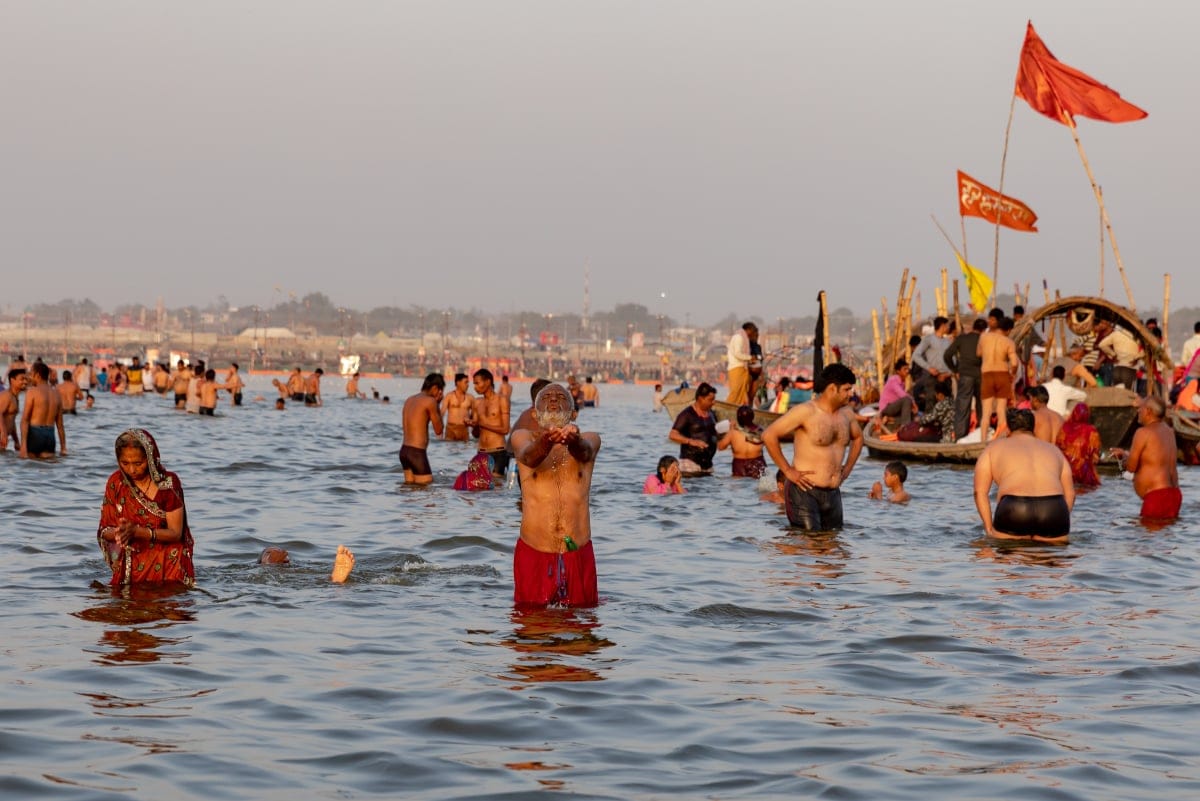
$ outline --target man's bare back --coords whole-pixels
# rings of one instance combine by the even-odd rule
[[[1019,362],[1013,341],[1003,333],[998,331],[986,331],[980,335],[977,347],[977,355],[982,359],[981,372],[992,372],[1005,371],[1011,373],[1017,369]]]
[[[406,398],[402,411],[403,445],[424,449],[429,445],[429,426],[432,425],[436,436],[441,436],[443,428],[437,398],[423,391]]]

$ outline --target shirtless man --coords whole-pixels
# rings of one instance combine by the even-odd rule
[[[785,508],[790,524],[812,531],[821,531],[839,528],[844,524],[840,486],[850,474],[863,448],[862,430],[849,404],[856,379],[853,372],[840,362],[825,367],[814,383],[814,399],[790,408],[763,432],[763,442],[768,454],[787,479],[785,487]],[[793,436],[794,457],[791,464],[784,458],[780,440],[789,434]],[[850,454],[843,463],[847,448]]]
[[[743,405],[738,408],[736,414],[736,425],[731,425],[727,432],[717,441],[717,450],[732,449],[732,477],[760,478],[766,471],[765,462],[762,455],[763,447],[760,430],[754,424],[754,413],[750,406]]]
[[[974,474],[974,495],[975,503],[987,537],[1029,539],[1051,542],[1066,542],[1070,529],[1070,514],[1075,498],[1075,490],[1070,467],[1059,448],[1034,437],[1034,415],[1030,410],[1009,409],[1005,414],[1009,437],[994,440],[977,459]],[[997,485],[997,502],[994,517],[990,505],[989,493],[993,483]]]
[[[205,373],[203,382],[200,387],[200,401],[199,414],[209,416],[215,416],[215,411],[218,401],[218,390],[228,388],[216,382],[216,374],[214,369],[208,369]]]
[[[345,388],[347,397],[354,399],[360,399],[365,398],[365,394],[359,390],[360,373],[356,372],[348,377]]]
[[[593,382],[592,376],[586,376],[584,385],[581,390],[582,406],[587,407],[594,407],[599,405],[599,393],[598,388]]]
[[[1114,447],[1110,452],[1122,462],[1122,469],[1133,473],[1134,490],[1143,501],[1140,513],[1143,518],[1167,520],[1178,518],[1182,500],[1177,468],[1177,452],[1176,439],[1172,428],[1164,422],[1165,406],[1160,398],[1153,396],[1140,400],[1138,414],[1139,428],[1135,431],[1129,451]]]
[[[1063,419],[1059,414],[1048,407],[1049,399],[1049,391],[1042,384],[1025,389],[1025,396],[1029,400],[1035,422],[1034,433],[1037,438],[1054,445],[1063,425]]]
[[[501,384],[498,390],[498,392],[503,398],[508,399],[511,406],[511,399],[513,388],[510,382],[507,373],[501,377]]]
[[[320,380],[323,375],[323,369],[319,367],[304,380],[304,394],[303,399],[306,406],[319,406],[323,405],[320,389]]]
[[[179,359],[175,370],[172,374],[172,381],[175,403],[175,408],[182,409],[186,408],[187,401],[188,389],[194,372],[186,366],[184,360]]]
[[[62,379],[55,389],[59,397],[60,404],[64,414],[77,415],[76,409],[77,401],[85,397],[83,392],[73,379],[71,370],[63,370]]]
[[[996,329],[990,328],[980,335],[976,353],[981,358],[981,395],[983,416],[980,422],[981,442],[988,442],[989,422],[994,411],[997,416],[997,438],[1005,431],[1006,409],[1009,402],[1013,400],[1014,376],[1020,364],[1014,344],[1005,331],[1011,331],[1011,319],[1000,320]]]
[[[549,379],[539,378],[533,381],[530,386],[531,400],[531,406],[522,412],[512,426],[510,434],[509,447],[511,453],[511,433],[523,428],[528,429],[538,429],[535,404],[538,393],[545,387],[551,383]],[[575,419],[574,411],[571,420]]]
[[[596,606],[598,599],[595,562],[590,530],[589,494],[595,459],[601,445],[599,434],[582,432],[568,419],[575,407],[568,391],[559,384],[551,384],[540,390],[534,403],[536,428],[517,428],[511,437],[521,481],[522,513],[520,536],[514,555],[514,604],[526,606],[563,605],[577,607]]]
[[[243,401],[243,395],[244,383],[239,372],[239,363],[232,362],[224,380],[224,388],[230,393],[232,406],[241,406]]]
[[[467,393],[469,377],[464,373],[456,373],[454,377],[455,387],[450,393],[444,396],[441,406],[441,412],[445,417],[445,431],[444,438],[449,441],[469,441],[469,427],[473,418],[474,401]]]
[[[297,365],[287,379],[286,384],[290,400],[297,402],[304,402],[305,388],[304,390],[305,380],[300,369]]]
[[[403,468],[406,483],[425,484],[432,482],[433,476],[427,455],[430,424],[436,436],[442,436],[443,427],[439,404],[444,390],[445,382],[441,373],[430,373],[425,378],[420,391],[406,399],[402,410],[403,442],[398,456]]]
[[[0,395],[0,451],[7,450],[8,442],[12,440],[14,451],[19,453],[21,439],[18,433],[17,418],[19,411],[19,394],[27,388],[28,378],[26,368],[15,367],[8,371],[8,387]]]
[[[32,381],[26,392],[26,402],[21,418],[20,457],[25,458],[33,457],[40,458],[53,457],[55,449],[55,432],[57,428],[61,455],[67,455],[66,437],[61,406],[58,395],[49,384],[49,367],[41,362],[36,362],[32,368]]]
[[[494,388],[494,376],[484,367],[473,374],[474,389],[478,396],[474,402],[474,420],[473,425],[479,436],[479,452],[487,454],[493,458],[493,470],[495,478],[504,479],[510,459],[505,443],[510,429],[510,407],[509,400],[499,395]]]

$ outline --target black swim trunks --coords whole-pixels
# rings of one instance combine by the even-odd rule
[[[38,426],[30,425],[26,446],[27,454],[53,454],[56,449],[56,430],[54,426]]]
[[[243,393],[239,391],[233,394],[233,405],[237,406],[241,406],[243,402]]]
[[[993,518],[993,527],[999,533],[1028,537],[1056,538],[1068,536],[1070,529],[1070,512],[1064,496],[1060,495],[1031,497],[1007,495],[1000,499],[996,506]]]
[[[399,450],[399,460],[404,469],[411,472],[415,476],[432,476],[432,470],[427,455],[426,449],[405,445]]]
[[[789,480],[785,486],[785,509],[790,524],[811,531],[827,531],[841,528],[843,524],[843,514],[841,492],[837,487],[832,489],[816,487],[804,490]]]
[[[209,416],[215,416],[215,407],[199,407],[199,414]]]
[[[187,397],[186,393],[175,393],[174,397],[175,399],[175,406],[178,408],[183,408],[186,404]]]
[[[304,392],[298,393],[292,393],[290,396],[291,400],[295,402],[304,402],[306,397]]]
[[[306,406],[314,406],[318,405],[317,395],[314,393],[307,393],[302,396],[304,402]]]
[[[506,448],[500,448],[492,450],[481,450],[478,452],[488,454],[492,459],[493,475],[501,478],[505,477],[510,461],[510,455]]]

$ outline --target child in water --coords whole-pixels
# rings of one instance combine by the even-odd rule
[[[777,470],[775,477],[776,490],[772,492],[764,494],[760,497],[760,501],[782,504],[785,502],[784,489],[786,479],[782,470]]]
[[[678,459],[670,455],[660,458],[655,474],[648,476],[643,485],[643,494],[678,494],[686,492],[681,480],[681,472]]]
[[[882,489],[886,486],[889,491],[886,500],[892,503],[907,503],[912,497],[904,488],[904,483],[907,478],[908,471],[903,462],[893,461],[886,465],[884,471],[883,482],[874,482],[868,498],[879,500],[885,500]]]

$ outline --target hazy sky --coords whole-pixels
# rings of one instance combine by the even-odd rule
[[[709,322],[729,313],[767,318],[812,313],[817,289],[827,289],[832,304],[863,312],[896,295],[901,269],[912,268],[929,311],[940,268],[957,266],[929,214],[934,213],[957,240],[956,169],[996,186],[1017,61],[1028,17],[1055,56],[1112,86],[1151,115],[1144,121],[1113,126],[1080,118],[1080,134],[1104,193],[1139,311],[1161,306],[1164,272],[1172,273],[1172,307],[1200,304],[1200,271],[1193,266],[1195,216],[1199,5],[1098,0],[1054,2],[707,2],[700,0],[589,2],[240,0],[231,2],[5,0],[0,6],[0,249],[3,306],[88,297],[106,308],[124,301],[203,306],[223,294],[234,304],[268,304],[318,290],[338,304],[581,311],[587,266],[593,311],[632,301],[682,320]],[[1039,213],[1040,234],[1001,231],[1000,285],[1048,282],[1066,294],[1096,294],[1100,287],[1098,210],[1069,131],[1017,102],[1004,188]],[[991,271],[994,228],[979,219],[967,219],[968,256]],[[1104,295],[1123,303],[1125,295],[1109,250]]]

